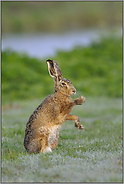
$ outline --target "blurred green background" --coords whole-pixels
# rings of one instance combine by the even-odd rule
[[[73,2],[16,2],[3,1],[1,2],[2,24],[2,33],[25,33],[25,32],[29,33],[34,32],[32,33],[39,32],[60,32],[70,30],[68,31],[87,28],[99,28],[104,29],[102,28],[108,27],[110,28],[118,26],[122,26],[122,2],[113,2],[115,1],[109,2]]]
[[[118,37],[113,34],[113,30],[121,29],[122,25],[122,2],[17,2],[1,1],[2,19],[2,35],[19,33],[18,34],[32,33],[37,35],[37,33],[43,34],[44,33],[58,33],[81,30],[97,29],[104,30],[110,30],[109,36],[101,38],[101,42],[94,43],[88,47],[75,47],[75,49],[69,52],[59,52],[53,59],[59,63],[64,77],[70,79],[80,93],[85,95],[98,96],[122,97],[122,37]],[[30,99],[44,97],[53,91],[53,83],[48,73],[46,63],[43,59],[31,58],[24,54],[15,53],[11,49],[2,51],[2,103],[8,103],[14,100]]]
[[[102,39],[101,43],[93,43],[90,47],[84,48],[77,47],[73,51],[69,52],[58,52],[57,56],[54,58],[59,64],[64,77],[71,80],[74,86],[76,87],[78,94],[82,94],[87,97],[90,96],[99,96],[118,97],[122,97],[122,39],[107,38]],[[46,62],[39,60],[35,58],[30,58],[26,55],[16,53],[10,50],[2,52],[2,99],[4,103],[11,101],[22,99],[34,99],[44,97],[54,92],[54,86],[53,79],[49,75]]]

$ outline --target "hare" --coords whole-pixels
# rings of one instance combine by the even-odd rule
[[[28,121],[26,126],[24,142],[24,146],[27,151],[27,152],[32,153],[43,152],[41,153],[51,152],[58,145],[59,133],[61,126],[66,120],[75,120],[75,126],[79,129],[84,129],[83,125],[81,124],[79,119],[78,116],[74,115],[70,115],[71,110],[74,105],[80,105],[85,101],[85,97],[81,96],[73,101],[72,102],[71,96],[75,94],[76,90],[74,86],[72,85],[71,81],[66,79],[62,77],[62,74],[59,66],[56,61],[48,59],[46,62],[47,62],[49,72],[50,76],[54,79],[54,94],[47,96],[43,101],[36,109],[30,117]]]

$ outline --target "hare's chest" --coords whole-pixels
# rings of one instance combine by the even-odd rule
[[[49,128],[49,134],[48,139],[49,147],[51,144],[55,144],[54,143],[59,137],[59,131],[61,126],[59,125],[55,125]]]

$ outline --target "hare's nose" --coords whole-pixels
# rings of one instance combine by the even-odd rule
[[[76,94],[76,90],[75,88],[72,92],[75,94]]]

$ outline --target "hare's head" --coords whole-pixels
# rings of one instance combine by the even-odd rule
[[[62,77],[62,74],[59,66],[56,61],[48,59],[47,61],[49,73],[50,75],[54,80],[54,82],[55,92],[59,91],[61,93],[67,96],[71,96],[75,94],[76,92],[76,90],[72,84],[71,81],[66,79]]]

